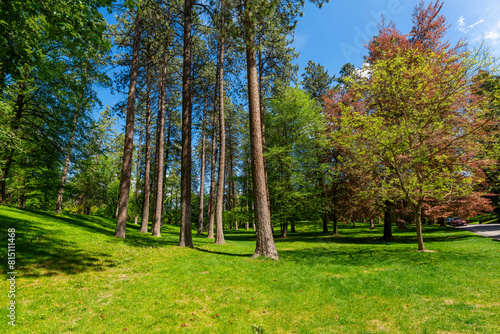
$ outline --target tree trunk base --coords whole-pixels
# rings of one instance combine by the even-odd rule
[[[393,236],[385,236],[381,238],[381,240],[388,241],[394,241],[397,239]]]
[[[259,256],[264,256],[265,258],[269,258],[275,260],[279,260],[277,252],[276,253],[272,252],[258,252],[256,251],[252,256],[253,259],[261,257]]]

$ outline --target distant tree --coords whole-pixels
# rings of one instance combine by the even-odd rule
[[[308,210],[317,212],[321,210],[317,200],[319,194],[315,177],[321,167],[317,162],[316,158],[322,150],[324,143],[323,137],[317,134],[324,134],[324,119],[318,104],[304,91],[299,88],[285,87],[279,89],[280,94],[269,102],[269,110],[266,120],[268,132],[268,149],[267,156],[269,175],[269,187],[273,219],[280,223],[282,237],[287,237],[288,231],[288,223],[299,218],[307,219],[312,217],[304,213],[302,203],[307,203]]]
[[[303,80],[302,85],[305,91],[307,91],[312,97],[318,101],[322,102],[321,97],[326,94],[331,87],[331,85],[335,79],[335,75],[331,77],[321,64],[317,64],[310,60],[309,60],[306,68],[305,69],[305,73],[302,74]]]

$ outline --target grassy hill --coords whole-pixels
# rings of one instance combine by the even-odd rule
[[[280,261],[250,259],[255,247],[254,233],[250,231],[226,231],[226,245],[218,246],[204,236],[194,236],[195,249],[177,248],[179,226],[165,225],[160,239],[140,234],[139,227],[129,223],[125,241],[114,238],[115,221],[91,216],[57,215],[46,212],[0,206],[2,269],[7,273],[7,228],[16,228],[17,279],[16,284],[16,327],[13,331],[7,323],[7,308],[2,306],[0,332],[21,333],[385,333],[500,333],[500,242],[448,227],[424,226],[425,246],[434,253],[416,253],[415,231],[410,227],[407,231],[393,230],[397,240],[391,243],[381,241],[382,225],[370,232],[367,225],[340,225],[340,236],[325,235],[315,225],[302,223],[288,239],[276,239]],[[2,279],[0,298],[1,305],[8,305],[8,281]]]

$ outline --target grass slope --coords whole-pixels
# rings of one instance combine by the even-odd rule
[[[161,239],[139,234],[139,226],[127,225],[127,240],[114,239],[115,221],[91,216],[62,215],[0,206],[2,268],[7,272],[6,254],[7,228],[15,227],[17,232],[17,325],[14,331],[7,325],[7,283],[5,279],[0,282],[1,293],[0,332],[21,333],[337,333],[500,333],[500,242],[485,238],[457,229],[425,225],[424,234],[427,248],[436,251],[432,253],[416,253],[415,231],[411,228],[406,231],[395,230],[396,243],[381,242],[382,225],[371,231],[365,225],[351,226],[341,225],[340,236],[324,235],[317,230],[321,227],[305,224],[298,226],[298,232],[287,239],[276,239],[280,261],[250,259],[256,243],[252,231],[226,231],[226,245],[218,246],[205,237],[194,236],[195,249],[178,248],[178,226],[164,226]]]

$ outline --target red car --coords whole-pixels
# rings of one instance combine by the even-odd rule
[[[461,219],[457,217],[453,217],[452,222],[451,220],[451,225],[454,226],[467,226],[467,222],[466,221]]]

